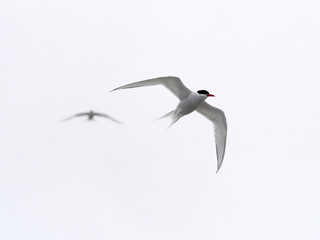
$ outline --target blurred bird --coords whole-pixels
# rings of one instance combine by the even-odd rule
[[[99,113],[92,111],[88,111],[90,112],[79,113],[65,119],[61,120],[62,121],[66,121],[76,117],[87,116],[88,116],[87,120],[94,120],[95,115],[96,116],[98,116],[102,117],[107,118],[119,124],[123,124],[123,123],[105,114]]]
[[[174,95],[180,99],[180,101],[177,106],[176,109],[168,113],[160,118],[171,117],[172,121],[169,127],[173,125],[176,122],[182,117],[194,111],[198,112],[211,121],[214,125],[215,140],[217,161],[217,172],[218,172],[222,164],[224,158],[225,152],[227,132],[227,124],[225,115],[223,111],[208,104],[204,101],[208,97],[215,97],[206,90],[198,90],[196,93],[187,88],[178,77],[167,76],[169,77],[162,77],[150,79],[132,83],[114,89],[110,92],[117,90],[123,89],[140,87],[158,85],[162,85],[171,91]]]

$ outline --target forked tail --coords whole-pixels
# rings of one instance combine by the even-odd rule
[[[167,130],[175,123],[180,119],[178,118],[172,118],[172,122],[171,123],[166,130]]]
[[[171,111],[168,113],[159,118],[158,118],[153,121],[163,119],[165,118],[172,117],[174,112],[174,111],[175,110]]]
[[[176,118],[175,114],[174,113],[175,110],[174,110],[170,111],[170,112],[166,114],[161,117],[154,120],[152,121],[154,121],[166,118],[171,117],[172,121],[168,128],[165,130],[167,130],[177,121],[178,121],[179,118]]]

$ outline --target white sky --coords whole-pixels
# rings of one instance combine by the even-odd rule
[[[149,1],[143,0],[133,1],[69,0],[47,1],[33,0],[27,1],[11,0],[0,3],[0,107],[2,111],[0,129],[0,239],[48,239],[109,239],[113,240],[186,239],[254,240],[259,239],[320,239],[319,152],[320,116],[319,112],[320,42],[320,3],[316,1],[252,1],[182,1],[175,0]],[[179,76],[191,90],[206,89],[217,96],[207,102],[225,111],[228,123],[228,139],[224,163],[219,173],[215,174],[216,166],[212,124],[197,113],[186,116],[165,133],[169,120],[149,122],[176,108],[177,99],[162,87],[155,87],[125,90],[109,93],[110,89],[135,81],[167,75]],[[76,119],[61,124],[58,120],[91,109],[108,114],[126,123],[124,127],[103,119],[92,122]]]

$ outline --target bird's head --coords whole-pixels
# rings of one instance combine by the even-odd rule
[[[206,90],[198,90],[197,93],[204,96],[209,97],[214,97],[216,96],[211,94]]]

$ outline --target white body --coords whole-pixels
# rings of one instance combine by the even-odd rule
[[[191,92],[188,96],[180,101],[176,108],[174,112],[175,115],[180,118],[184,116],[185,115],[189,114],[198,108],[199,106],[207,97],[203,95],[201,95],[195,92]]]

